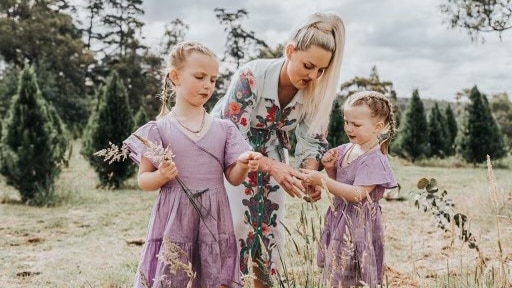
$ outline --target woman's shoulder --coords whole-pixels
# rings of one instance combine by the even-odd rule
[[[239,69],[241,73],[245,73],[249,72],[252,73],[255,78],[258,78],[266,73],[268,69],[272,69],[273,67],[282,66],[278,64],[284,60],[281,58],[272,58],[270,59],[257,59],[250,61],[249,62],[245,64]]]

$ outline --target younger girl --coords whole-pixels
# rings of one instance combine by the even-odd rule
[[[347,99],[344,105],[344,129],[351,142],[330,150],[321,158],[327,174],[311,170],[302,170],[307,176],[303,177],[305,184],[318,185],[325,183],[330,193],[334,195],[333,205],[327,212],[317,257],[319,267],[324,267],[323,278],[326,287],[346,287],[365,284],[373,288],[381,283],[383,263],[383,233],[381,208],[378,202],[382,197],[384,190],[395,187],[397,183],[387,157],[388,147],[395,130],[392,106],[389,100],[379,92],[363,91],[354,94]]]
[[[184,42],[175,46],[169,56],[169,68],[164,81],[162,110],[157,121],[150,121],[133,133],[163,148],[168,147],[172,148],[172,156],[165,157],[159,163],[147,154],[148,148],[133,135],[125,141],[131,153],[130,157],[139,164],[138,183],[141,189],[145,191],[160,190],[152,211],[147,237],[136,276],[135,287],[237,287],[240,283],[239,262],[230,209],[224,183],[224,176],[233,185],[240,185],[245,179],[249,170],[253,171],[258,168],[261,155],[251,151],[232,121],[213,118],[202,107],[212,95],[218,75],[219,65],[213,52],[201,44],[189,42]],[[169,84],[176,94],[176,103],[170,112],[167,108],[166,101]],[[169,265],[169,261],[164,261],[173,251],[183,265]],[[191,198],[196,204],[195,208],[180,184],[186,185],[194,194]],[[195,278],[186,273],[190,262]],[[189,286],[190,277],[194,279]],[[198,205],[201,213],[196,210]]]

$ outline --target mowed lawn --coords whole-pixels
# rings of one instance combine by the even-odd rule
[[[56,207],[44,208],[30,207],[18,203],[19,195],[0,178],[0,286],[1,287],[127,287],[131,286],[145,234],[151,209],[156,193],[141,192],[137,187],[135,179],[129,180],[124,189],[115,191],[99,190],[95,188],[98,182],[93,171],[79,154],[75,152],[68,167],[63,172],[57,183],[58,199],[59,203]],[[457,277],[459,282],[474,275],[479,259],[485,259],[486,265],[482,273],[501,267],[512,277],[512,170],[493,168],[497,184],[497,202],[492,202],[487,168],[483,165],[476,167],[451,168],[449,162],[445,161],[442,167],[421,167],[393,158],[392,163],[401,186],[400,196],[406,199],[402,201],[381,201],[386,227],[385,251],[386,273],[385,284],[389,287],[444,287],[439,284],[448,277]],[[416,183],[422,177],[437,178],[440,190],[448,190],[448,196],[455,204],[455,209],[470,217],[470,230],[477,238],[482,257],[451,235],[436,228],[432,216],[414,207],[411,192],[417,192]],[[300,277],[306,273],[319,273],[311,265],[314,261],[314,248],[304,243],[304,233],[318,233],[323,215],[329,204],[325,194],[321,201],[313,206],[301,200],[289,198],[285,224],[290,231],[285,259],[289,265],[291,277]],[[295,244],[308,251],[297,254]],[[304,219],[309,219],[308,228],[304,229]],[[310,272],[301,272],[301,266]],[[73,151],[79,151],[78,143]],[[500,252],[498,241],[502,244]]]

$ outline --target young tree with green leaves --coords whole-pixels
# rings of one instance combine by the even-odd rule
[[[469,97],[470,102],[465,106],[463,118],[456,142],[457,142],[457,152],[468,162],[476,166],[477,163],[481,163],[485,161],[488,154],[492,159],[498,159],[506,156],[506,153],[503,136],[491,112],[486,96],[481,93],[475,85],[471,91]]]
[[[68,142],[68,138],[61,121],[54,108],[43,98],[38,86],[34,69],[27,67],[21,73],[17,93],[14,97],[6,120],[1,139],[1,158],[0,171],[6,178],[7,184],[11,185],[19,191],[23,202],[35,205],[50,205],[54,199],[55,191],[54,184],[55,180],[60,173]]]
[[[118,189],[124,181],[133,175],[135,171],[135,167],[130,161],[114,162],[110,164],[99,157],[93,155],[96,151],[109,147],[109,142],[121,147],[123,141],[134,131],[134,121],[131,110],[128,103],[127,92],[117,72],[113,71],[107,80],[106,85],[99,89],[98,102],[90,118],[83,137],[83,147],[81,152],[95,170],[99,178],[101,187]]]
[[[328,134],[327,139],[330,148],[336,147],[344,143],[348,143],[349,139],[344,131],[344,127],[343,104],[340,100],[342,98],[338,98],[334,103],[330,116],[329,126],[328,127]]]
[[[423,104],[420,98],[418,90],[416,88],[413,92],[411,100],[406,110],[395,142],[396,144],[392,146],[392,151],[398,155],[407,159],[414,163],[418,159],[426,155],[428,147],[428,134],[427,121]]]

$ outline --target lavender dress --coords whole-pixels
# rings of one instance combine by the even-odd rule
[[[193,192],[209,189],[195,198],[203,205],[204,222],[199,217],[177,181],[173,180],[164,185],[160,190],[152,210],[148,231],[137,272],[134,287],[144,287],[145,280],[152,287],[188,287],[189,278],[182,268],[174,274],[170,272],[170,266],[165,264],[158,256],[164,246],[163,239],[167,238],[183,251],[181,262],[190,263],[196,275],[191,287],[217,287],[224,285],[231,287],[240,287],[239,259],[233,226],[232,217],[224,184],[224,169],[235,163],[239,155],[251,149],[233,123],[228,120],[213,119],[210,128],[200,140],[194,141],[182,132],[170,113],[157,121],[151,121],[139,128],[135,133],[163,147],[170,145],[175,156],[173,160],[178,168],[179,177]],[[140,163],[141,156],[148,150],[132,135],[125,142],[131,152],[130,156],[136,163]],[[152,163],[157,167],[159,163]]]
[[[338,152],[338,158],[336,162],[336,181],[356,186],[369,185],[376,185],[374,189],[370,194],[371,201],[367,200],[357,203],[349,203],[338,197],[334,197],[334,212],[330,207],[326,213],[325,224],[321,237],[317,257],[318,266],[323,267],[323,282],[328,287],[343,287],[359,285],[363,282],[371,287],[375,287],[381,283],[383,264],[383,232],[381,207],[378,202],[382,197],[385,189],[396,187],[397,183],[387,157],[379,149],[373,150],[358,157],[345,167],[341,167],[342,160],[350,144],[345,144],[336,148]]]

